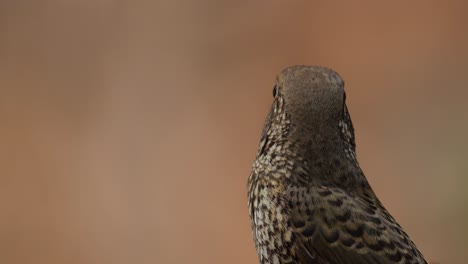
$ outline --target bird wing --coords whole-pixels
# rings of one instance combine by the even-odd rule
[[[337,188],[325,187],[289,187],[287,198],[287,205],[290,216],[290,223],[293,228],[295,236],[295,253],[301,264],[308,264],[315,263],[319,264],[388,263],[427,263],[412,241],[393,218],[380,203],[373,193],[361,195],[352,194]]]

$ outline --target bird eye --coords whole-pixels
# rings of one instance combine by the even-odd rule
[[[275,85],[273,88],[273,97],[275,98],[278,93],[278,89],[279,89],[278,85]]]

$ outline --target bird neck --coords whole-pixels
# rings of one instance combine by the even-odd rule
[[[363,184],[363,181],[367,182],[358,164],[353,146],[350,146],[348,142],[342,139],[339,132],[329,133],[327,137],[317,134],[309,133],[307,137],[294,137],[290,139],[291,143],[288,151],[293,156],[301,158],[296,160],[302,160],[302,167],[307,173],[293,174],[301,178],[297,180],[301,182],[305,181],[314,182],[321,185],[340,186],[348,186],[352,190]]]

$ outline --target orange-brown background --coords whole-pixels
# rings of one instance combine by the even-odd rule
[[[468,256],[468,179],[468,109],[468,4],[464,1],[331,1],[166,1],[66,0],[44,1],[0,0],[0,264],[77,263],[257,263],[246,207],[246,182],[256,150],[264,119],[272,99],[271,91],[275,76],[284,67],[295,64],[325,65],[336,69],[345,79],[349,106],[357,133],[358,159],[379,197],[412,237],[429,260],[441,263],[465,263]]]

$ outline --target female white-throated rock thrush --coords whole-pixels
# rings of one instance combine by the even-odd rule
[[[401,263],[427,263],[421,253],[400,226],[384,207],[376,196],[365,177],[356,158],[353,126],[345,102],[344,82],[336,72],[328,68],[309,66],[293,66],[282,71],[279,75],[273,91],[274,101],[263,131],[259,148],[248,183],[248,201],[254,239],[260,263],[265,264],[291,263],[304,264]]]

